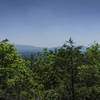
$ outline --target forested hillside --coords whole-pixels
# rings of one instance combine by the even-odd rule
[[[98,43],[94,43],[83,52],[82,50],[82,46],[78,46],[76,47],[73,42],[71,38],[60,48],[58,48],[54,50],[50,50],[44,49],[44,52],[39,52],[34,57],[34,53],[29,56],[22,57],[17,51],[17,50],[12,43],[11,45],[8,41],[1,41],[0,44],[0,100],[100,100],[100,46]]]

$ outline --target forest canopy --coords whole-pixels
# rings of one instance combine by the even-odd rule
[[[87,47],[85,51],[82,51],[82,46],[75,46],[75,45],[72,39],[69,39],[64,45],[59,48],[55,48],[55,50],[50,50],[44,49],[44,51],[42,52],[38,52],[37,55],[32,54],[27,56],[22,57],[22,55],[18,54],[17,50],[12,43],[11,45],[8,40],[2,41],[0,43],[0,100],[100,100],[100,45],[97,43],[92,44],[91,46]]]

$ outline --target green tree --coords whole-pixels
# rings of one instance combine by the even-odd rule
[[[17,52],[17,51],[14,47],[14,45],[7,43],[9,42],[3,41],[1,42],[0,43],[0,95],[1,97],[7,99],[5,100],[12,99],[19,100],[25,96],[23,95],[28,93],[27,89],[28,91],[29,86],[28,86],[30,82],[31,78],[31,76],[30,72],[31,72],[28,67],[27,68],[25,62]]]
[[[63,47],[58,50],[57,59],[58,64],[61,66],[61,70],[62,68],[64,73],[63,76],[63,82],[62,86],[64,87],[63,91],[64,89],[63,93],[65,94],[62,95],[62,99],[64,100],[68,99],[69,100],[74,100],[78,99],[76,97],[76,91],[77,77],[78,71],[77,69],[79,65],[82,65],[83,57],[84,56],[82,52],[81,53],[81,48],[83,47],[79,46],[74,46],[74,44],[71,38],[70,37],[69,41],[66,42],[63,46]]]

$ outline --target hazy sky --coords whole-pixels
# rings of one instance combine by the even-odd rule
[[[70,37],[71,36],[76,43],[79,44],[86,45],[94,41],[95,40],[99,42],[100,44],[100,0],[0,0],[0,40],[6,38],[8,38],[9,39],[11,43],[22,44],[38,46],[46,47],[45,46],[49,47],[58,46],[64,43],[64,41]]]

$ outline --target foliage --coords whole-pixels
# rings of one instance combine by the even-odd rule
[[[82,46],[75,46],[74,43],[71,38],[62,46],[62,47],[53,51],[51,50],[44,49],[44,52],[39,52],[36,54],[28,55],[23,57],[20,55],[18,53],[14,46],[15,45],[10,44],[8,40],[7,39],[3,41],[0,42],[0,99],[3,100],[99,100],[100,98],[100,47],[98,43],[95,43],[89,47],[83,53],[82,48]]]

